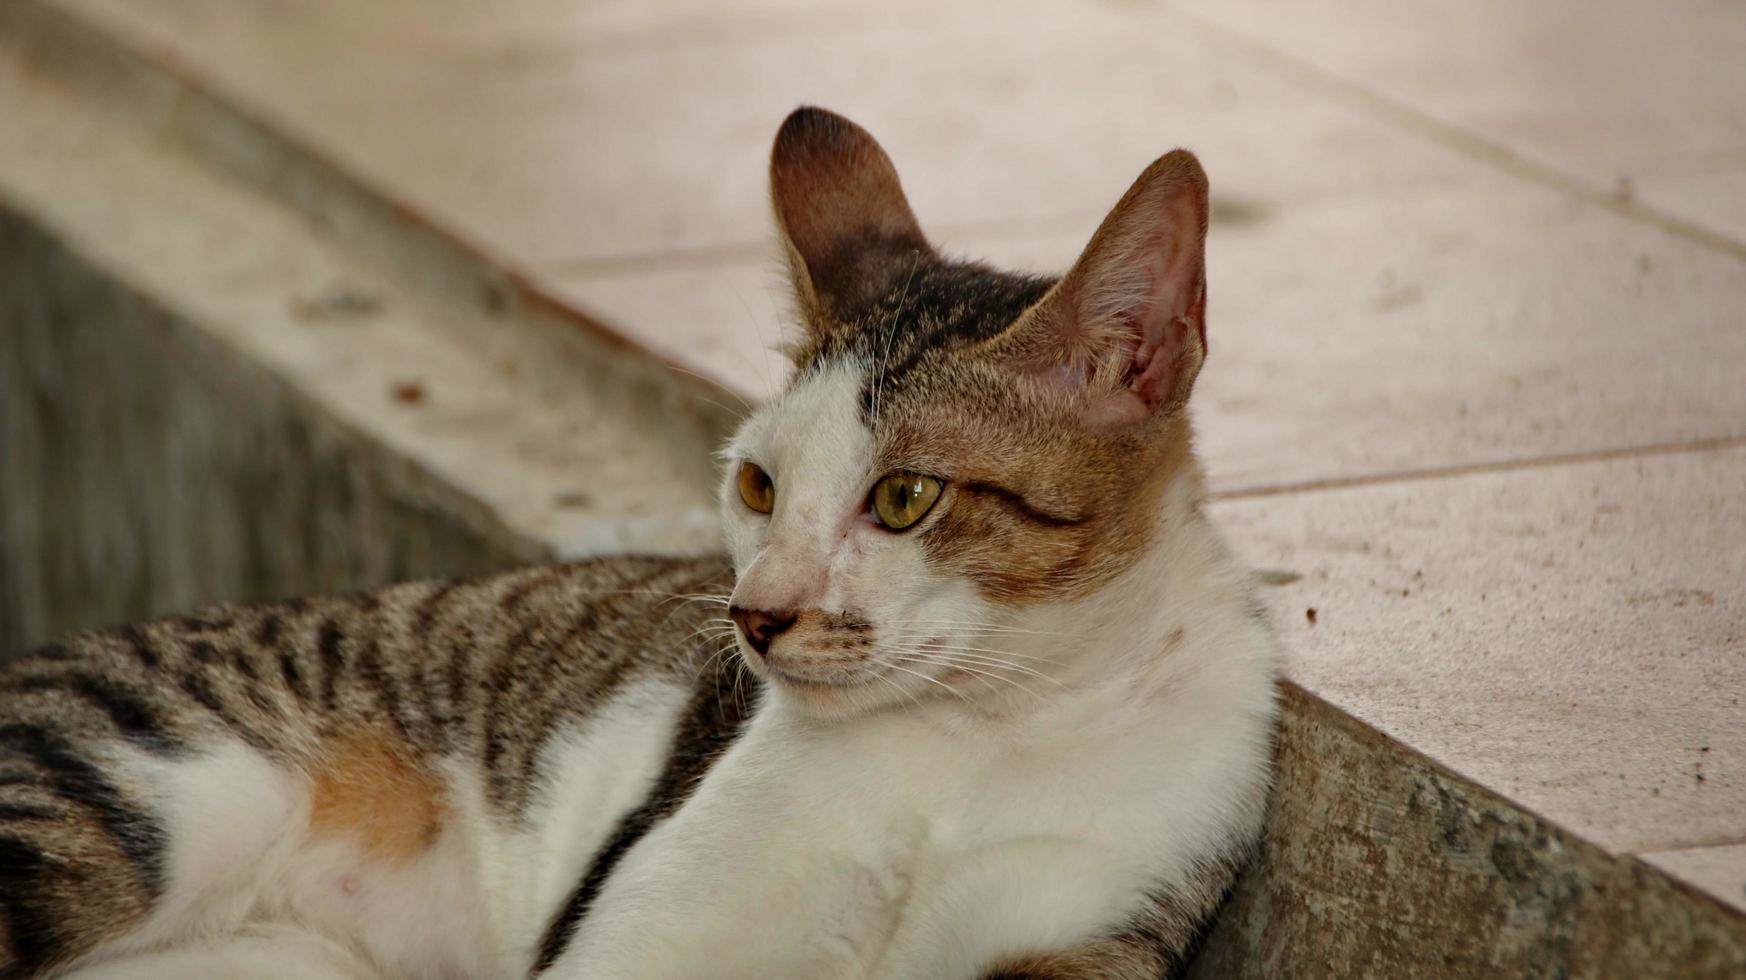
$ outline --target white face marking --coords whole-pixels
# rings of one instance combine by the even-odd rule
[[[860,376],[852,365],[838,365],[806,379],[754,415],[731,444],[722,498],[724,524],[740,581],[735,597],[748,607],[770,609],[830,608],[824,600],[833,586],[840,586],[831,573],[844,560],[850,536],[871,478],[872,436],[858,415]],[[736,480],[738,462],[744,460],[755,462],[771,476],[776,486],[775,511],[768,516],[751,512],[739,498]]]
[[[813,609],[870,623],[873,643],[846,662],[841,650],[809,651],[804,636],[777,639],[768,658],[754,653],[739,636],[740,651],[752,668],[777,681],[777,688],[808,709],[836,716],[931,694],[962,694],[941,679],[953,675],[928,648],[931,641],[948,641],[965,633],[964,624],[987,621],[994,613],[966,580],[934,571],[913,534],[887,531],[868,517],[867,495],[883,474],[875,469],[874,438],[860,415],[863,365],[850,361],[831,364],[804,379],[750,418],[726,451],[721,498],[723,525],[738,577],[732,604],[748,609],[794,612]],[[769,516],[752,511],[739,497],[737,473],[741,461],[752,461],[767,472],[775,484],[775,506]],[[796,673],[824,683],[798,683]]]

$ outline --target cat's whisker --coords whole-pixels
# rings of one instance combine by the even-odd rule
[[[894,624],[886,628],[918,630],[960,629],[970,632],[1004,636],[1036,636],[1052,638],[1073,639],[1076,635],[1068,633],[984,624],[943,621],[911,621],[903,623]]]
[[[950,634],[943,634],[939,627],[891,627],[880,627],[882,632],[900,636],[921,636],[939,639],[943,642],[950,640]],[[1010,634],[990,633],[966,629],[963,634],[973,639],[1008,641],[1015,641],[1023,639],[1022,634]]]
[[[907,626],[955,626],[978,631],[1070,638],[1078,638],[1079,634],[1041,630],[998,624],[981,622],[938,619],[908,619],[894,625],[898,627]]]
[[[765,332],[766,322],[754,313],[743,291],[736,285],[732,291],[746,318],[752,325],[758,336],[758,349],[764,351],[782,351],[782,344],[770,345]],[[767,358],[748,358],[740,356],[741,362],[751,360],[756,364],[765,381],[766,391],[776,390],[770,374],[770,364]],[[778,339],[781,335],[781,330],[778,326]]]
[[[973,652],[995,654],[1019,660],[1054,666],[1063,666],[1062,661],[1038,655],[1020,653],[1005,649],[970,645],[949,641],[945,641],[933,647],[933,649],[959,649]],[[936,639],[938,635],[932,631],[918,631],[907,634],[898,631],[897,640],[912,640],[918,636]]]
[[[686,639],[707,633],[730,633],[738,627],[730,620],[722,617],[712,617],[701,622],[692,630]]]
[[[722,403],[700,392],[694,392],[696,397],[722,410],[734,418],[736,422],[743,422],[755,408],[749,401],[738,393],[720,384],[720,382],[703,374],[669,362],[663,364],[667,370],[694,378],[706,383],[710,390],[723,392],[741,403],[739,410]]]
[[[939,651],[939,655],[954,663],[961,661],[997,669],[1003,669],[1034,677],[1064,687],[1056,678],[1030,667],[994,657],[964,652],[956,650]]]
[[[720,643],[729,640],[731,634],[723,632],[715,633],[699,633],[687,638],[687,640],[699,640],[706,644]]]
[[[905,689],[883,673],[874,675],[882,683],[900,696],[908,700],[911,704],[920,705],[920,699],[912,692]]]
[[[907,300],[908,291],[920,262],[919,252],[912,258],[912,264],[889,322],[885,347],[878,366],[872,410],[872,416],[878,419],[883,397],[883,390],[889,366],[890,351],[895,338],[903,308]]]
[[[655,605],[659,608],[673,602],[679,603],[662,623],[671,622],[673,616],[695,604],[703,604],[725,608],[729,602],[727,594],[707,593],[674,593],[663,590],[647,589],[612,590],[604,594],[613,595],[638,595],[659,596],[663,599]]]
[[[1042,698],[1037,692],[1012,678],[964,663],[932,658],[922,655],[913,654],[899,659],[905,662],[925,664],[935,666],[941,666],[978,676],[1006,683],[1034,698]]]
[[[1065,687],[1057,679],[1027,666],[997,658],[961,652],[956,650],[916,651],[921,655],[938,658],[939,662],[955,665],[966,664],[980,666],[998,670],[1007,670],[1045,680],[1060,687]]]
[[[661,622],[663,627],[672,622],[674,617],[696,603],[718,604],[725,607],[728,601],[725,595],[719,596],[713,593],[674,593],[663,590],[647,589],[624,589],[604,591],[603,595],[645,595],[662,597],[661,601],[654,605],[658,609],[678,600],[678,605],[673,608]]]
[[[729,604],[729,596],[725,594],[707,593],[658,593],[648,590],[652,594],[661,594],[666,596],[662,603],[678,601],[686,605],[697,603],[725,607]]]
[[[1014,660],[1031,661],[1030,665],[1024,665],[1025,669],[1036,670],[1035,665],[1064,666],[1063,662],[1058,660],[1015,653],[1005,649],[954,643],[950,643],[928,648],[932,652],[946,652],[959,651]]]
[[[1016,679],[994,671],[986,670],[970,665],[959,662],[945,664],[954,670],[959,670],[989,681],[999,681],[1021,692],[1032,699],[1041,700],[1043,695],[1028,685]]]
[[[969,699],[961,692],[939,680],[917,671],[902,666],[897,662],[891,662],[886,665],[891,668],[916,677],[940,687],[968,703]],[[900,656],[899,660],[911,662],[925,663],[925,661],[914,661]]]

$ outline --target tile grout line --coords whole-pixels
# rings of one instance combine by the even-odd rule
[[[1274,485],[1259,485],[1209,492],[1207,499],[1213,502],[1238,501],[1292,494],[1444,479],[1466,476],[1520,471],[1578,464],[1746,448],[1746,435],[1581,451],[1510,460],[1501,460],[1381,473],[1310,480]]]
[[[1576,195],[1585,202],[1631,220],[1741,259],[1746,259],[1746,242],[1640,203],[1627,193],[1600,187],[1549,164],[1542,163],[1511,148],[1377,92],[1201,14],[1171,4],[1163,9],[1187,22],[1216,42],[1241,53],[1259,66],[1350,103],[1439,145],[1518,177]]]

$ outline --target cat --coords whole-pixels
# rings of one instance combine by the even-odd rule
[[[771,197],[800,327],[787,390],[752,413],[722,455],[722,557],[607,557],[464,582],[408,584],[352,595],[230,607],[68,639],[13,658],[0,675],[0,977],[761,978],[889,980],[1150,979],[1177,971],[1255,842],[1269,782],[1277,649],[1249,582],[1206,519],[1186,403],[1205,354],[1207,179],[1191,153],[1172,151],[1142,172],[1064,277],[1017,275],[942,256],[923,235],[884,149],[862,128],[823,109],[799,108],[781,125],[770,160]]]

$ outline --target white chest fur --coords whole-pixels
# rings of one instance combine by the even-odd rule
[[[795,718],[779,701],[766,707],[680,812],[649,835],[626,858],[552,976],[600,978],[967,978],[1000,957],[1073,944],[1131,914],[1148,890],[1181,882],[1197,860],[1226,854],[1257,820],[1271,695],[1265,634],[1233,622],[1225,642],[1247,643],[1256,652],[1214,672],[1194,669],[1192,652],[1178,651],[1178,667],[1164,682],[1142,690],[1128,671],[1059,695],[1019,720],[970,719],[949,710],[903,712],[835,726]]]

